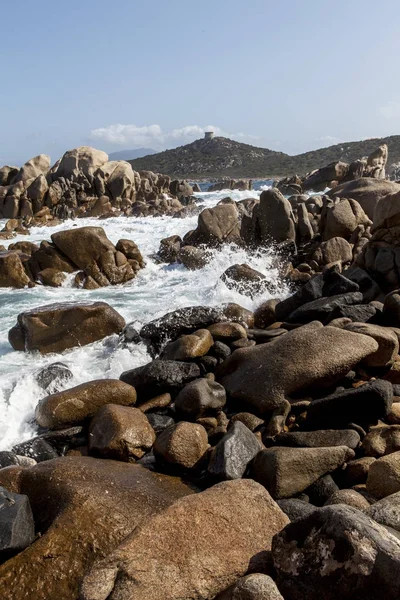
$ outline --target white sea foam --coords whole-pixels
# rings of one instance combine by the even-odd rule
[[[226,302],[236,302],[251,309],[270,296],[268,292],[252,299],[227,288],[219,279],[224,270],[235,263],[247,263],[267,276],[269,281],[279,285],[277,269],[272,268],[273,251],[250,253],[233,245],[214,252],[208,265],[199,271],[188,271],[181,265],[169,265],[157,263],[151,256],[157,251],[161,238],[176,234],[183,235],[196,226],[197,217],[179,219],[170,217],[154,218],[129,218],[122,217],[104,220],[82,219],[65,222],[54,228],[31,228],[29,236],[15,237],[10,243],[21,240],[39,241],[50,238],[51,234],[59,230],[88,225],[102,226],[114,244],[121,238],[132,239],[137,243],[148,264],[138,275],[136,279],[124,285],[91,290],[83,290],[72,287],[74,277],[70,275],[62,288],[53,288],[38,286],[31,289],[16,290],[7,288],[0,288],[0,449],[9,449],[16,443],[27,439],[36,433],[33,419],[35,405],[44,394],[35,381],[35,371],[58,360],[66,363],[74,374],[74,379],[68,382],[68,387],[98,378],[118,378],[122,371],[144,364],[151,359],[143,345],[134,346],[131,351],[117,346],[117,338],[104,340],[85,347],[73,349],[60,354],[41,356],[37,353],[26,353],[13,351],[7,340],[8,331],[16,322],[17,315],[27,309],[56,302],[104,300],[123,315],[127,322],[134,322],[137,327],[176,308],[193,305],[216,305]],[[224,191],[211,194],[207,192],[196,194],[199,204],[204,207],[211,207],[228,195],[235,200],[259,196],[259,192]],[[281,286],[280,292],[283,297],[288,291]]]

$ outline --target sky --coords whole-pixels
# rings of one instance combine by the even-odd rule
[[[20,164],[40,153],[50,154],[54,162],[67,150],[80,145],[90,145],[108,152],[143,147],[159,150],[189,143],[211,128],[218,134],[258,146],[294,154],[346,141],[400,134],[400,79],[399,75],[400,39],[400,0],[246,0],[122,0],[112,3],[101,0],[23,0],[15,0],[2,5],[1,81],[0,104],[0,164]]]

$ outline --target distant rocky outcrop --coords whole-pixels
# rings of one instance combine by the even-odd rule
[[[191,186],[185,182],[175,182],[169,177],[149,171],[135,172],[129,163],[123,160],[110,160],[105,152],[87,146],[83,146],[66,152],[61,159],[51,166],[49,155],[40,155],[29,160],[20,169],[4,165],[0,170],[0,216],[11,219],[22,218],[26,224],[50,224],[56,218],[63,219],[71,217],[93,216],[100,217],[126,215],[143,216],[167,214],[172,215],[180,213],[187,214],[194,204],[187,201],[182,204],[179,199],[183,197],[191,197],[193,193]]]
[[[361,158],[349,164],[340,160],[331,163],[323,167],[317,169],[309,173],[304,177],[300,177],[296,175],[282,179],[276,183],[277,187],[285,194],[300,193],[306,192],[311,190],[315,192],[324,191],[327,187],[334,188],[340,184],[364,178],[377,179],[385,179],[386,175],[386,166],[388,158],[388,148],[385,143],[372,152],[368,157]]]
[[[293,156],[283,153],[242,143],[223,137],[204,138],[180,147],[130,161],[135,170],[149,170],[166,173],[173,178],[200,179],[247,178],[260,179],[289,176],[297,172],[302,178],[324,165],[342,162],[351,166],[349,177],[355,176],[358,170],[366,166],[370,173],[380,172],[379,157],[372,157],[378,147],[386,145],[390,154],[389,175],[400,171],[400,135],[383,138],[376,138],[355,142],[346,142]],[[366,165],[360,160],[364,157],[371,157],[370,163]]]

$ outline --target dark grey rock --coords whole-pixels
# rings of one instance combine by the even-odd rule
[[[67,384],[69,380],[73,378],[73,375],[68,366],[60,362],[56,362],[45,367],[36,373],[36,379],[38,383],[42,388],[50,393],[55,393],[59,391]]]
[[[215,358],[224,360],[226,358],[231,355],[231,350],[229,346],[226,344],[220,341],[216,341],[211,348],[208,353],[211,356],[215,357]]]
[[[364,302],[370,302],[380,295],[380,289],[378,285],[370,276],[367,272],[360,268],[356,266],[351,266],[350,268],[346,269],[343,273],[344,276],[359,285],[359,291],[363,294]]]
[[[318,509],[313,505],[303,500],[296,498],[285,499],[277,500],[277,503],[281,509],[289,518],[291,522],[301,519],[308,516],[313,512]]]
[[[354,292],[359,292],[359,286],[356,282],[352,281],[343,275],[333,270],[329,269],[323,274],[324,284],[322,290],[322,296],[326,297]]]
[[[273,562],[277,575],[277,583],[281,592],[286,600],[397,600],[400,596],[400,541],[387,530],[360,511],[351,507],[339,504],[324,507],[305,517],[288,525],[273,538],[272,547]]]
[[[23,550],[32,543],[35,537],[35,526],[31,508],[28,496],[9,492],[4,487],[0,487],[0,563],[17,553]],[[6,589],[2,592],[6,595]]]
[[[323,296],[322,291],[324,283],[322,274],[319,274],[313,277],[294,294],[293,295],[278,303],[275,308],[276,321],[286,321],[287,318],[291,313],[304,304],[320,298]]]
[[[208,467],[208,473],[213,477],[219,480],[230,480],[242,478],[250,461],[257,455],[261,448],[261,444],[252,432],[240,421],[236,421],[229,430],[213,449]]]
[[[331,314],[330,319],[331,320],[344,317],[349,318],[354,322],[364,322],[366,323],[372,321],[376,315],[377,311],[376,307],[370,304],[358,304],[350,306],[339,306],[335,308]]]
[[[350,293],[327,297],[328,298],[323,297],[308,303],[304,304],[291,313],[286,320],[292,323],[306,323],[316,320],[323,322],[331,320],[331,316],[337,307],[343,307],[349,305],[360,304],[364,298],[360,292],[350,292]]]
[[[156,413],[147,413],[146,415],[150,424],[155,432],[157,436],[168,427],[175,424],[175,422],[173,418],[169,416]]]
[[[142,339],[139,333],[134,326],[133,323],[128,323],[123,330],[120,335],[120,340],[124,343],[139,344],[142,340]]]
[[[204,375],[210,372],[213,372],[216,368],[220,362],[217,358],[212,356],[207,355],[198,359],[198,363],[201,370],[201,374]]]
[[[69,449],[78,447],[79,446],[83,446],[87,444],[87,434],[83,426],[75,426],[63,430],[51,431],[42,434],[38,437],[49,443],[59,454],[64,455]]]
[[[44,439],[40,437],[36,437],[29,440],[21,443],[14,446],[12,450],[15,454],[32,458],[37,462],[41,462],[55,458],[59,458],[59,454],[53,446],[49,442]]]
[[[226,392],[222,385],[204,378],[200,378],[186,385],[179,393],[175,401],[175,408],[178,415],[182,417],[182,420],[195,420],[201,417],[211,415],[222,408],[226,402]]]
[[[308,431],[301,431],[282,433],[275,438],[275,441],[278,446],[306,447],[347,446],[352,449],[356,449],[360,442],[360,437],[358,433],[351,429],[346,429],[344,430],[319,430],[310,432]]]
[[[160,351],[164,344],[171,339],[174,340],[178,337],[184,334],[190,334],[196,330],[205,328],[216,322],[227,320],[221,309],[200,306],[181,308],[166,314],[160,318],[147,323],[140,331],[140,336],[149,342],[156,351]]]
[[[335,482],[330,474],[328,474],[318,479],[318,480],[305,490],[305,492],[308,496],[312,504],[319,507],[323,505],[333,494],[339,490],[338,486]]]
[[[400,532],[400,492],[396,492],[374,503],[365,513],[380,524],[394,529]]]
[[[126,371],[120,376],[120,380],[133,386],[136,390],[140,402],[148,400],[166,392],[175,394],[187,384],[194,379],[200,377],[200,369],[198,365],[194,363],[187,363],[179,361],[159,360],[155,360],[141,367],[132,370]]]
[[[18,461],[17,455],[13,452],[9,451],[0,451],[0,469],[10,466],[19,464]]]
[[[378,380],[365,384],[355,389],[350,389],[313,401],[309,406],[307,412],[307,424],[310,429],[322,429],[325,427],[335,427],[339,428],[344,427],[350,423],[356,423],[362,425],[366,425],[376,423],[378,419],[385,418],[390,411],[392,405],[393,395],[393,391],[392,384],[383,380]]]

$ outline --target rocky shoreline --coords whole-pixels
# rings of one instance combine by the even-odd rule
[[[0,454],[0,576],[6,600],[149,600],[356,600],[397,599],[400,594],[400,289],[399,243],[400,185],[384,179],[385,152],[380,151],[375,171],[334,186],[328,194],[283,196],[285,182],[255,198],[235,202],[229,198],[199,213],[197,227],[182,238],[174,236],[161,240],[158,259],[196,270],[206,265],[209,251],[230,244],[251,248],[273,245],[282,280],[290,282],[294,292],[282,301],[277,288],[269,287],[263,275],[247,264],[230,265],[221,281],[247,295],[266,289],[272,297],[252,311],[232,302],[215,307],[193,306],[175,310],[136,329],[106,302],[65,303],[40,306],[20,313],[8,339],[15,351],[57,353],[114,335],[118,345],[134,351],[137,343],[145,343],[152,361],[121,373],[119,379],[97,379],[70,388],[73,373],[59,361],[40,370],[35,377],[44,394],[36,406],[37,436]],[[42,272],[53,269],[52,278],[76,271],[76,285],[89,289],[131,281],[144,262],[135,242],[121,239],[114,247],[100,227],[83,227],[55,233],[51,240],[34,249],[25,242],[0,254],[0,282],[13,287],[47,284]]]

